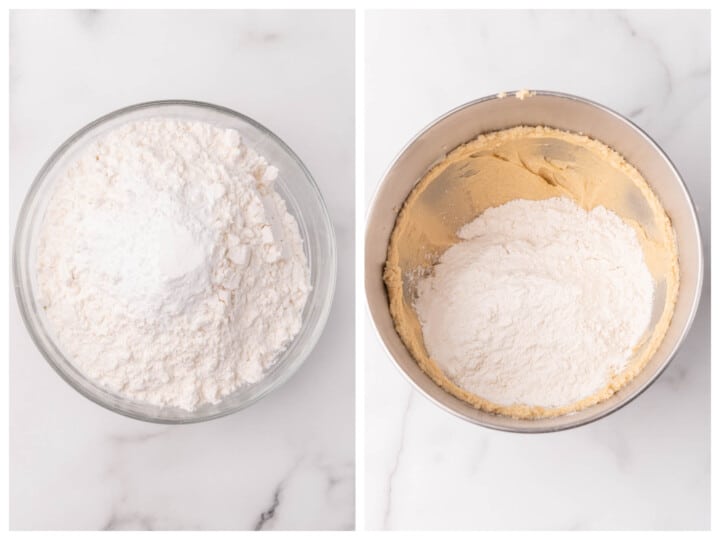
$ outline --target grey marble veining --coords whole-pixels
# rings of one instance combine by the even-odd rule
[[[387,497],[384,514],[383,523],[384,528],[388,528],[390,523],[393,499],[393,484],[402,458],[405,445],[405,441],[409,415],[412,402],[414,397],[414,393],[409,393],[400,424],[399,437],[399,442],[397,446],[393,465],[387,476],[387,487],[386,491]]]
[[[11,294],[10,417],[10,527],[16,529],[346,529],[354,527],[354,116],[354,21],[352,12],[226,12],[96,11],[12,12],[10,19],[10,220],[14,228],[21,202],[43,162],[66,137],[88,122],[112,110],[141,101],[176,98],[203,100],[229,107],[257,119],[284,139],[307,164],[323,194],[337,232],[339,269],[334,302],[326,330],[304,366],[286,384],[245,411],[203,424],[180,426],[155,426],[115,415],[82,398],[53,372],[31,342]]]
[[[698,210],[706,258],[704,292],[693,329],[675,359],[654,386],[627,407],[596,423],[569,431],[541,436],[495,432],[458,420],[415,393],[389,360],[366,317],[366,521],[370,529],[704,529],[710,526],[710,309],[709,305],[710,205],[710,25],[708,12],[522,11],[370,12],[366,16],[366,204],[391,159],[416,132],[449,109],[476,98],[519,88],[557,90],[590,98],[631,117],[663,147],[683,175]]]

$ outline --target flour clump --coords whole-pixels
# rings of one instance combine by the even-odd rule
[[[516,199],[498,207],[490,208],[458,231],[459,242],[445,251],[429,276],[419,278],[415,303],[428,353],[450,380],[464,390],[503,406],[522,405],[559,408],[587,398],[607,385],[612,376],[622,371],[649,327],[653,303],[654,285],[634,229],[601,205],[587,212],[565,197],[537,201]]]
[[[96,383],[124,397],[153,404],[192,410],[206,403],[215,403],[241,386],[260,381],[301,329],[303,310],[310,291],[309,270],[297,222],[273,187],[279,171],[244,143],[239,132],[201,122],[158,118],[125,124],[91,143],[58,179],[44,216],[37,248],[37,276],[39,300],[61,350],[77,368]]]

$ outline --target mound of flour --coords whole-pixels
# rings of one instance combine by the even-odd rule
[[[112,391],[132,399],[191,410],[205,403],[214,403],[241,386],[259,381],[301,328],[302,314],[310,289],[309,271],[298,226],[273,186],[278,171],[244,144],[238,132],[204,123],[159,118],[126,124],[93,143],[59,178],[42,222],[37,255],[37,276],[42,306],[62,351],[88,377]]]
[[[649,325],[653,303],[654,285],[634,230],[613,213],[600,206],[587,213],[566,197],[539,201],[517,200],[489,209],[457,232],[461,240],[442,255],[432,274],[419,280],[415,307],[421,323],[425,345],[431,357],[455,385],[499,405],[521,405],[559,407],[577,402],[605,388],[613,374],[622,371]]]

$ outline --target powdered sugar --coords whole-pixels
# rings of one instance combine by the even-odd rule
[[[170,119],[154,119],[124,125],[95,142],[60,178],[45,215],[39,241],[37,274],[42,305],[62,349],[79,369],[103,386],[132,399],[192,409],[205,402],[215,402],[244,384],[258,382],[300,329],[303,309],[310,289],[308,269],[297,224],[272,186],[278,171],[243,143],[238,132],[206,124]]]
[[[653,301],[653,283],[635,232],[615,214],[600,206],[587,213],[567,198],[556,198],[539,201],[515,200],[485,212],[457,232],[462,241],[445,251],[430,277],[419,279],[416,306],[429,354],[451,380],[460,387],[499,405],[525,405],[551,407],[570,405],[606,387],[612,375],[622,370],[649,326]]]

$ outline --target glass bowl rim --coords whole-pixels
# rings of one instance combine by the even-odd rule
[[[167,99],[143,102],[130,105],[111,111],[86,124],[71,135],[56,148],[43,164],[26,193],[19,211],[13,236],[12,257],[12,277],[15,296],[23,323],[37,349],[49,365],[67,384],[84,397],[110,411],[134,419],[157,424],[187,424],[204,422],[232,414],[248,407],[277,389],[293,376],[305,362],[317,344],[324,330],[332,307],[337,278],[337,251],[335,231],[323,196],[314,178],[302,160],[279,136],[259,122],[248,116],[227,107],[203,101],[180,99]],[[203,415],[173,418],[159,417],[116,406],[102,399],[100,394],[96,394],[77,384],[57,363],[41,342],[29,313],[30,306],[27,300],[31,293],[23,285],[22,274],[25,266],[21,261],[20,252],[31,205],[47,178],[48,174],[57,163],[83,136],[109,122],[140,110],[166,107],[186,107],[218,113],[232,117],[253,127],[271,140],[297,165],[321,210],[320,221],[324,223],[326,229],[329,258],[325,265],[328,283],[316,322],[309,336],[302,358],[281,371],[275,379],[262,391],[248,399],[232,406]],[[123,402],[145,404],[114,394]],[[78,370],[81,376],[95,386],[99,386]],[[314,287],[308,299],[308,304],[317,292]],[[71,361],[63,356],[67,363],[74,367]]]

